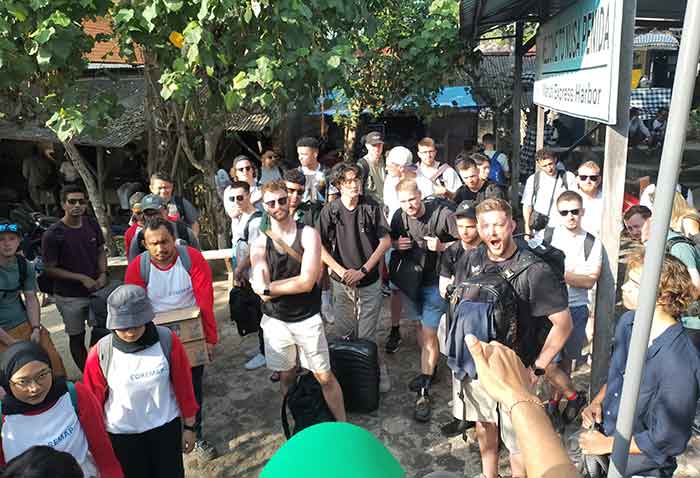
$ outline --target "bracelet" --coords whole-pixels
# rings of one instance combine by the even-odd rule
[[[31,326],[32,330],[34,330],[41,329],[41,325],[33,325]]]
[[[195,432],[196,431],[196,427],[195,425],[191,426],[184,424],[183,425],[183,429],[187,431]]]
[[[544,408],[543,404],[538,400],[534,399],[523,399],[517,401],[511,405],[509,409],[508,408],[507,413],[509,416],[511,415],[513,410],[518,404],[525,403],[531,403],[536,405],[539,407]]]

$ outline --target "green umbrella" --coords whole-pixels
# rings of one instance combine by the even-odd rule
[[[273,455],[260,474],[260,478],[405,478],[405,472],[398,462],[376,437],[364,429],[352,424],[341,422],[324,422],[305,429],[294,436]]]

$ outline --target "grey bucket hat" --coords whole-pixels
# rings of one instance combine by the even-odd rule
[[[109,330],[134,328],[144,325],[150,322],[154,319],[155,315],[150,299],[148,297],[145,289],[136,285],[127,284],[119,286],[109,296],[107,300],[107,318],[106,325]]]

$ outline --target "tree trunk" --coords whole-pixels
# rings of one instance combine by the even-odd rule
[[[226,248],[228,244],[227,235],[229,222],[226,215],[222,199],[218,194],[215,182],[215,176],[217,168],[217,156],[218,146],[223,133],[223,128],[211,128],[204,136],[204,142],[205,150],[204,161],[208,171],[204,173],[204,183],[206,187],[207,204],[212,207],[209,210],[209,216],[212,221],[212,233],[215,234],[217,247],[220,249]]]
[[[357,124],[355,121],[353,121],[345,126],[344,141],[344,155],[346,160],[351,160],[353,155],[355,142],[357,133]]]
[[[145,114],[148,150],[147,171],[149,176],[157,171],[169,172],[172,167],[172,163],[176,153],[178,138],[175,124],[176,120],[160,95],[159,79],[161,72],[153,57],[145,51],[144,56],[144,75],[145,99],[144,110]]]
[[[62,144],[72,163],[79,173],[86,187],[88,196],[95,212],[98,223],[102,231],[109,257],[116,255],[116,249],[111,230],[111,226],[105,203],[100,195],[96,181],[85,160],[75,145],[70,142],[63,142]]]

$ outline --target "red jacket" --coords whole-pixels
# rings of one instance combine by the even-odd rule
[[[75,385],[77,400],[77,409],[78,419],[88,442],[88,448],[94,460],[101,478],[123,478],[124,476],[121,466],[114,452],[109,438],[105,428],[103,408],[87,386],[77,381]],[[4,453],[0,441],[0,465],[5,465]],[[41,414],[44,409],[33,414]]]
[[[183,418],[190,418],[195,416],[199,408],[195,399],[192,381],[191,368],[185,349],[176,334],[172,332],[172,347],[170,355],[170,377],[176,400]],[[108,386],[99,362],[98,346],[94,345],[89,353],[83,374],[83,382],[92,392],[100,405],[99,416],[104,417],[103,407],[107,400]]]
[[[127,229],[124,235],[125,246],[125,250],[128,258],[128,251],[129,253],[131,243],[134,238],[139,227],[138,223],[134,223]]]
[[[190,258],[192,267],[190,273],[195,300],[201,312],[202,323],[207,344],[215,345],[218,341],[217,325],[214,313],[214,305],[212,273],[208,263],[200,251],[188,246],[187,248]],[[125,283],[137,285],[148,289],[141,276],[140,264],[140,260],[134,260],[128,265],[125,276]],[[172,263],[170,267],[176,263],[177,255]],[[156,267],[152,262],[152,266]]]

